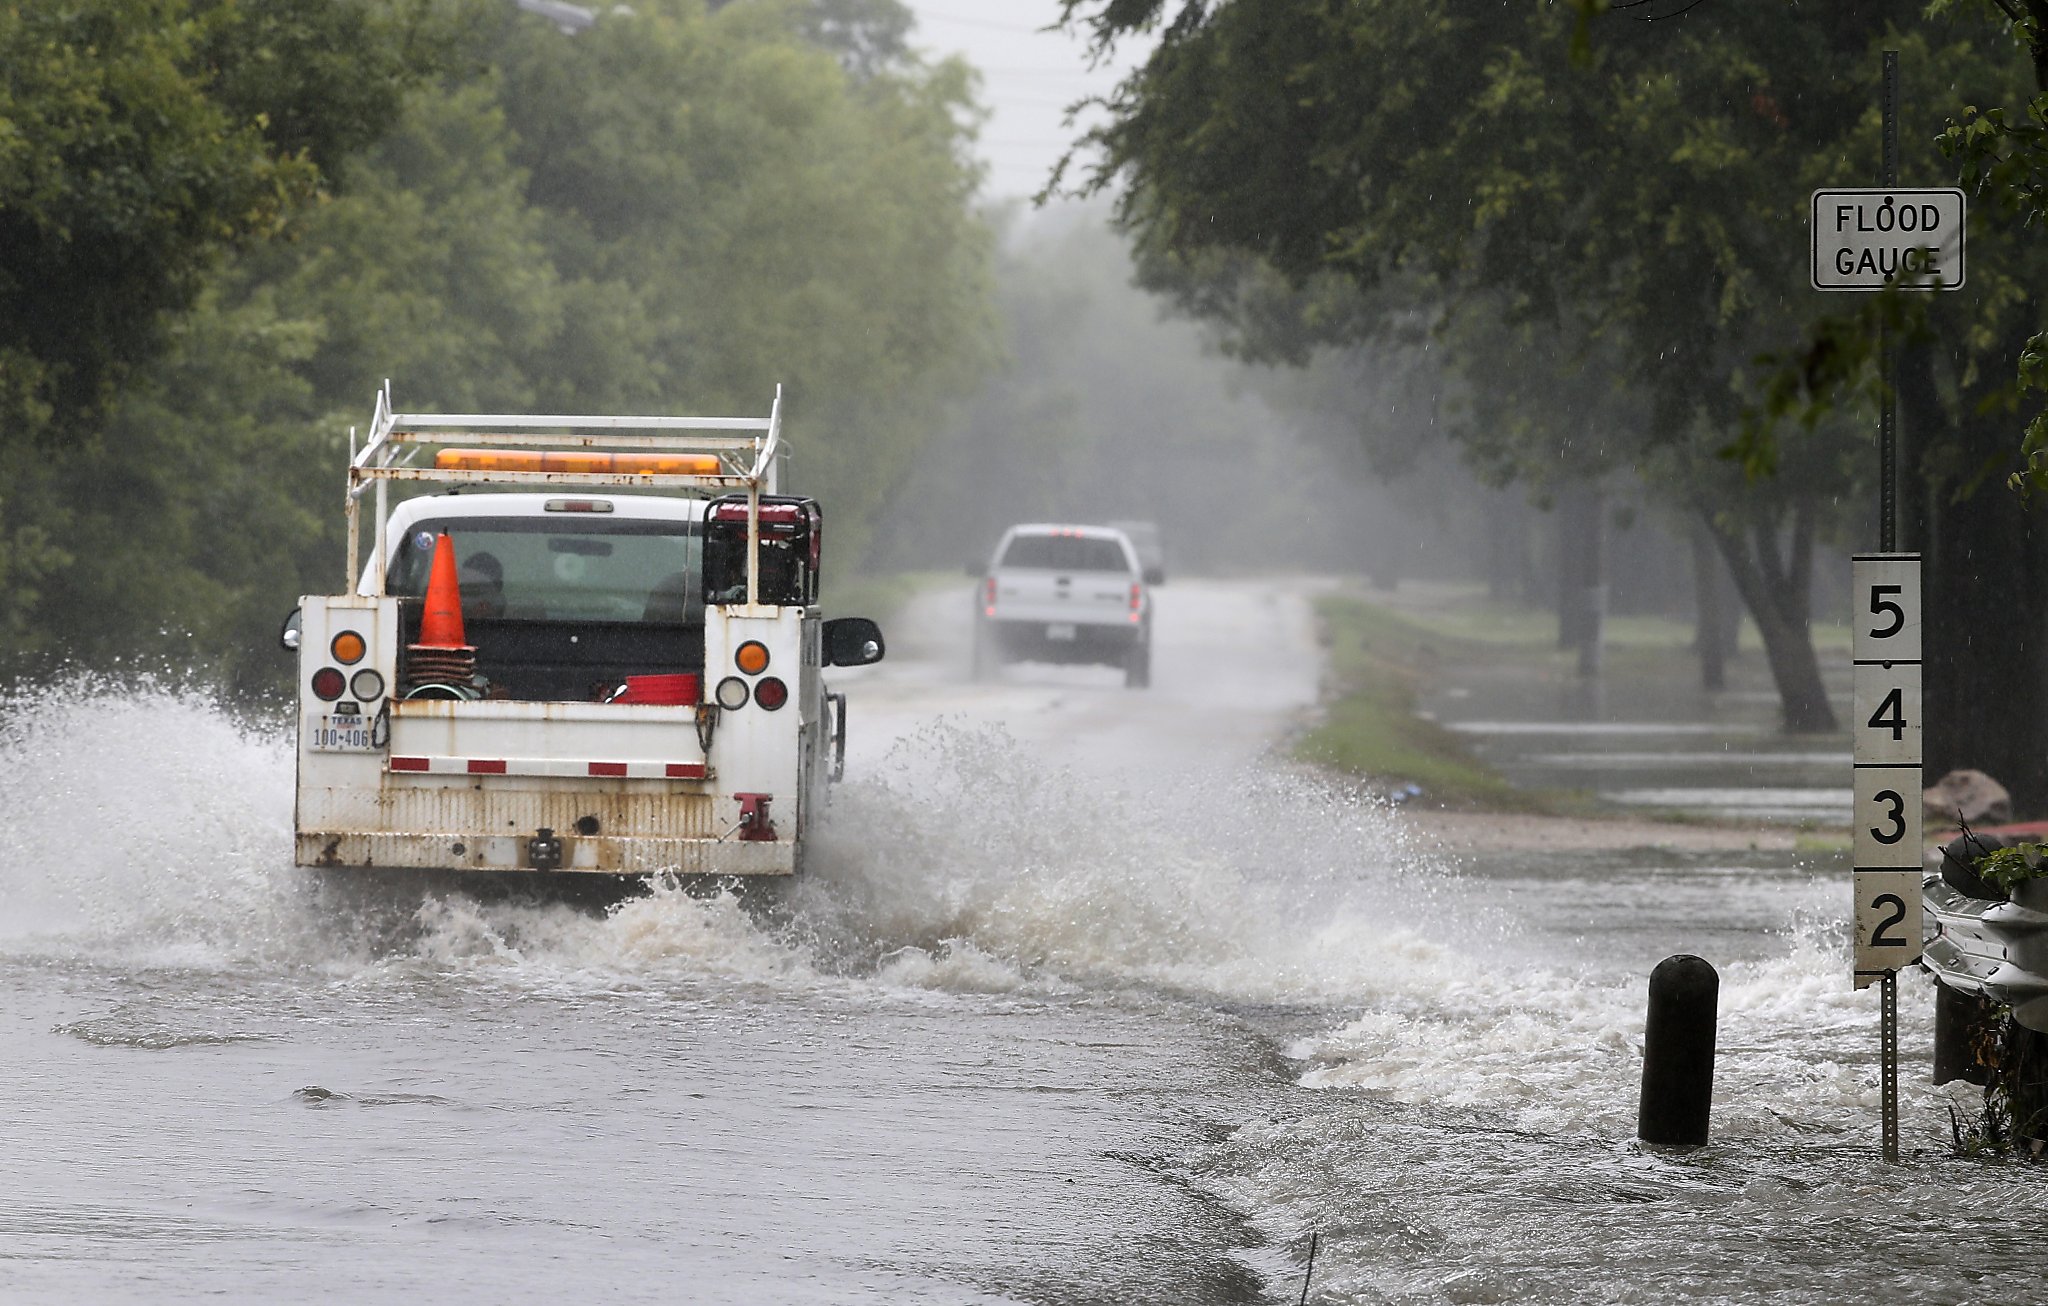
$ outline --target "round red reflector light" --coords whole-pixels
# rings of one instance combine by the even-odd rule
[[[768,677],[759,681],[754,690],[754,698],[758,705],[764,709],[772,711],[781,708],[788,700],[788,688],[780,678]]]
[[[739,670],[749,675],[757,675],[768,667],[770,660],[769,651],[765,645],[757,641],[748,641],[740,646],[735,654],[735,664]]]
[[[332,702],[340,698],[345,691],[346,681],[344,674],[336,667],[323,667],[314,673],[311,679],[311,689],[315,696],[324,701]]]
[[[715,692],[715,699],[721,707],[727,710],[736,710],[745,706],[749,698],[749,689],[747,683],[738,677],[727,677],[719,683]]]
[[[350,665],[361,660],[367,650],[366,641],[359,633],[352,631],[343,631],[335,636],[329,648],[335,660],[345,665]]]

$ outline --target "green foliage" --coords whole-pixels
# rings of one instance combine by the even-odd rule
[[[279,234],[291,213],[319,192],[322,164],[382,131],[397,100],[431,61],[416,0],[401,12],[370,0],[80,0],[79,4],[0,4],[0,428],[9,442],[43,431],[75,436],[87,433],[124,376],[165,348],[168,317],[191,307],[222,251]]]
[[[1293,751],[1302,760],[1380,782],[1409,782],[1422,786],[1428,804],[1514,810],[1546,810],[1553,796],[1520,790],[1477,760],[1453,732],[1415,714],[1415,701],[1420,678],[1441,663],[1459,641],[1418,626],[1389,611],[1346,597],[1319,599],[1317,613],[1330,647],[1330,666],[1336,693],[1324,706],[1322,720],[1298,740]]]
[[[2048,92],[2027,101],[2025,122],[2014,122],[2002,106],[1982,110],[1966,105],[1959,120],[1951,121],[1938,138],[1944,154],[1956,163],[1963,188],[2005,222],[2038,232],[2048,213]],[[2038,408],[2023,428],[2021,451],[2023,465],[2008,477],[2008,485],[2024,494],[2048,488],[2048,411]],[[2031,336],[2018,356],[2015,382],[2017,390],[2048,394],[2048,332]],[[2015,29],[2030,44],[2039,44],[2036,20],[2025,19]]]
[[[2048,859],[2044,859],[2048,847],[2038,843],[2019,843],[1987,851],[1974,862],[1973,869],[1980,878],[2009,894],[2019,884],[2048,877]]]
[[[686,0],[648,0],[572,38],[506,4],[434,6],[423,0],[90,0],[85,9],[194,14],[182,53],[218,74],[191,111],[215,126],[255,115],[224,139],[275,182],[249,220],[192,243],[174,293],[129,292],[137,341],[57,448],[0,441],[0,668],[17,675],[65,658],[101,664],[127,657],[211,672],[243,692],[263,689],[281,672],[274,630],[299,595],[343,586],[341,472],[347,432],[388,377],[401,405],[430,411],[761,412],[783,382],[792,486],[824,497],[834,568],[849,567],[894,479],[986,357],[987,234],[970,209],[976,173],[964,154],[969,78],[957,64],[924,65],[888,42],[891,0],[833,5],[737,4],[712,15]],[[14,219],[12,177],[77,179],[63,132],[0,112],[0,225]],[[177,200],[175,142],[131,134],[139,207]],[[0,364],[0,399],[55,408],[47,389]],[[103,268],[70,298],[118,318],[123,306]],[[806,34],[809,17],[855,44],[826,48]],[[128,39],[174,72],[178,62],[137,36]],[[0,38],[21,17],[0,0]]]
[[[1240,352],[1298,362],[1318,345],[1408,348],[1417,332],[1446,351],[1447,425],[1490,479],[1547,482],[1637,473],[1670,503],[1706,523],[1766,634],[1791,725],[1827,729],[1832,720],[1810,647],[1805,579],[1813,544],[1854,482],[1851,427],[1817,409],[1796,453],[1736,443],[1745,413],[1758,409],[1756,357],[1800,336],[1807,319],[1805,245],[1795,237],[1811,188],[1863,180],[1850,160],[1876,155],[1870,82],[1886,21],[1928,29],[1907,39],[1932,80],[1974,68],[1968,38],[1924,19],[1913,0],[1791,21],[1779,10],[1724,6],[1709,23],[1606,22],[1599,3],[1483,10],[1442,0],[1375,0],[1335,7],[1308,0],[1243,0],[1179,8],[1150,58],[1111,96],[1109,121],[1082,142],[1099,157],[1087,187],[1117,192],[1119,220],[1141,238],[1147,279],[1189,311],[1221,322]],[[1104,42],[1164,15],[1161,5],[1073,4],[1067,12]],[[1742,471],[1783,469],[1781,484],[1759,490]],[[1831,360],[1815,357],[1812,378],[1823,383]],[[1278,288],[1244,269],[1267,268]]]

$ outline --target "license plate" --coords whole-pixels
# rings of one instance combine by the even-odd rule
[[[311,718],[309,748],[318,751],[372,751],[370,721],[363,715],[317,714]]]
[[[1054,641],[1072,641],[1076,639],[1076,625],[1068,623],[1057,623],[1047,625],[1046,635],[1048,639]]]

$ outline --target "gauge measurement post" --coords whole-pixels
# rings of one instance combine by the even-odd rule
[[[1918,959],[1922,948],[1922,634],[1919,554],[1858,554],[1853,561],[1854,786],[1853,871],[1855,890],[1854,984],[1861,989]]]

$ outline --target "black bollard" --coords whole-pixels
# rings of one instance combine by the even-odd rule
[[[1718,974],[1707,961],[1692,955],[1676,955],[1656,965],[1650,978],[1638,1134],[1644,1142],[1666,1145],[1697,1146],[1708,1142],[1716,1030]]]

